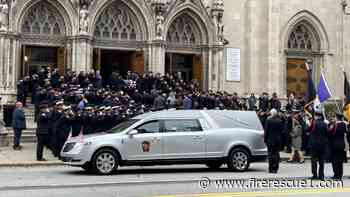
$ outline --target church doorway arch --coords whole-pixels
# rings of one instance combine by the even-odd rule
[[[41,68],[46,67],[57,68],[61,74],[64,74],[66,67],[66,50],[65,48],[67,39],[66,38],[68,31],[69,21],[68,24],[62,14],[56,6],[60,5],[53,4],[49,1],[40,0],[32,3],[27,9],[21,20],[20,32],[21,52],[21,60],[20,77],[32,74],[40,70]]]
[[[287,91],[287,95],[293,94],[298,97],[304,98],[307,93],[307,84],[308,76],[307,72],[306,63],[308,63],[312,70],[312,76],[314,81],[317,82],[319,78],[320,68],[322,64],[322,60],[323,56],[321,52],[321,45],[320,38],[314,28],[309,22],[304,20],[297,23],[292,29],[289,34],[286,51],[287,57],[287,70],[286,75]]]

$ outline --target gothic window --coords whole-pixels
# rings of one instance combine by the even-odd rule
[[[136,40],[141,38],[141,33],[138,29],[136,21],[135,22],[136,17],[128,7],[119,1],[114,1],[111,5],[106,8],[97,20],[94,33],[94,36],[98,38],[110,39],[121,40]],[[103,33],[100,31],[103,30]]]
[[[198,31],[199,30],[195,28],[197,27],[195,23],[191,17],[185,14],[174,20],[168,31],[167,36],[167,41],[171,43],[195,44],[198,44],[199,41],[196,36]]]
[[[288,47],[289,49],[304,50],[312,50],[314,46],[313,45],[312,35],[309,31],[304,25],[301,24],[296,26],[290,35],[288,42]]]
[[[62,17],[63,16],[58,15],[58,10],[48,3],[44,1],[41,1],[35,5],[31,8],[30,9],[24,18],[22,25],[22,33],[29,34],[55,35],[64,35],[65,33],[65,28],[64,21]]]

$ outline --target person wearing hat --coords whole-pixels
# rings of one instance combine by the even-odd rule
[[[47,161],[45,160],[47,159],[43,158],[43,154],[44,146],[48,144],[49,139],[50,127],[50,121],[48,104],[44,103],[39,106],[40,110],[40,112],[37,119],[37,126],[36,130],[37,140],[37,150],[36,155],[37,161]]]
[[[63,113],[63,106],[64,102],[61,100],[60,100],[56,102],[55,105],[54,109],[51,111],[49,115],[50,119],[49,125],[50,127],[50,134],[49,138],[50,142],[50,148],[53,152],[55,157],[56,157],[60,156],[58,155],[56,149],[58,141],[58,126],[59,120],[61,117]]]
[[[266,121],[265,128],[264,141],[267,146],[268,150],[269,173],[277,173],[279,168],[280,157],[279,152],[281,148],[282,130],[283,132],[284,126],[283,122],[281,119],[278,115],[278,113],[276,109],[272,109],[270,112],[270,116],[268,117]]]
[[[341,180],[343,176],[343,168],[345,144],[345,133],[347,133],[347,125],[343,120],[343,115],[337,112],[336,116],[336,120],[331,123],[329,129],[329,143],[331,154],[331,155],[332,166],[334,174],[333,179]]]
[[[328,125],[324,122],[323,112],[322,108],[319,107],[314,109],[315,117],[311,124],[310,129],[310,133],[308,145],[310,149],[311,157],[312,180],[313,179],[317,179],[324,180],[324,168],[326,149],[328,142]]]
[[[60,153],[72,129],[74,119],[74,115],[72,110],[70,106],[63,106],[62,110],[63,110],[61,115],[59,118],[56,127],[57,125],[56,132],[56,139],[55,153],[54,155],[58,157],[60,157]]]

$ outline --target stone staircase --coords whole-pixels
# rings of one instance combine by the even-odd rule
[[[36,137],[36,124],[34,120],[35,115],[34,110],[35,112],[34,105],[30,104],[29,103],[25,109],[26,123],[27,129],[23,131],[21,141],[23,143],[31,143],[36,142],[37,138]],[[9,134],[10,142],[14,141],[13,140],[14,135],[13,134],[13,129],[11,128],[7,128],[7,130]]]

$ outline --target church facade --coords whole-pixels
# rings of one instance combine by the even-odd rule
[[[350,15],[346,0],[233,0],[23,0],[0,0],[0,95],[4,102],[15,99],[17,80],[44,67],[58,68],[62,74],[70,70],[78,72],[100,71],[106,79],[111,72],[125,73],[130,70],[140,73],[151,71],[155,73],[180,73],[186,80],[197,79],[204,89],[237,92],[242,95],[252,93],[275,92],[282,98],[291,93],[303,95],[306,91],[306,74],[305,61],[312,67],[314,80],[318,81],[321,70],[325,75],[336,100],[342,98],[343,88],[343,77],[340,65],[344,65],[346,71],[350,71]]]

